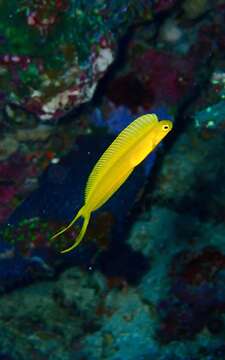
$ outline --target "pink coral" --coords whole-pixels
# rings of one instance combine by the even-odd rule
[[[174,6],[176,2],[176,0],[158,0],[155,5],[154,8],[156,12],[166,11],[167,10]]]
[[[0,203],[2,204],[6,204],[12,199],[16,192],[16,190],[15,186],[0,186],[0,200],[1,198]]]
[[[135,61],[135,67],[140,79],[148,92],[153,94],[152,102],[154,102],[154,105],[165,103],[169,105],[175,105],[185,94],[188,89],[190,92],[190,85],[192,81],[193,63],[192,59],[183,57],[178,57],[164,52],[160,52],[154,49],[150,49]]]
[[[10,216],[16,205],[18,199],[16,199],[17,195],[21,192],[22,187],[25,180],[32,172],[32,164],[28,164],[26,159],[20,155],[16,154],[16,155],[12,157],[7,161],[0,163],[0,222],[2,222]]]

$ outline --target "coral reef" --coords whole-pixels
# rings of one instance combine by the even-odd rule
[[[93,320],[93,311],[101,301],[101,293],[105,291],[106,286],[104,280],[100,274],[86,274],[76,269],[70,269],[60,278],[54,282],[42,282],[35,287],[31,286],[27,288],[6,296],[2,300],[2,305],[0,315],[0,319],[2,336],[4,331],[4,341],[1,340],[1,351],[11,356],[13,360],[29,358],[36,360],[46,358],[53,359],[71,359],[71,356],[76,357],[79,347],[79,340],[84,331],[89,331],[98,327],[98,319]],[[74,290],[79,287],[77,294]],[[94,308],[89,307],[91,302]],[[12,340],[14,344],[12,349]]]
[[[225,225],[224,118],[225,78],[224,72],[225,24],[225,1],[196,0],[118,1],[93,1],[92,6],[86,1],[24,1],[16,7],[14,1],[0,5],[0,33],[1,53],[0,58],[1,100],[0,127],[1,136],[0,153],[0,286],[1,294],[0,323],[0,359],[18,360],[225,360],[225,354]],[[54,242],[49,239],[56,229],[69,221],[83,202],[83,190],[89,173],[99,156],[119,132],[138,115],[155,112],[161,120],[169,118],[174,122],[173,132],[153,154],[135,170],[132,176],[114,197],[92,217],[84,243],[73,252],[64,256],[58,252],[71,244],[78,229],[77,225]],[[91,103],[69,114],[71,109],[92,98],[97,85],[97,90]]]
[[[143,21],[151,12],[151,7],[145,6],[145,1],[130,1],[128,5],[126,1],[105,3],[94,0],[91,5],[85,1],[66,0],[58,1],[23,1],[19,4],[14,1],[1,5],[1,54],[0,58],[1,70],[1,83],[5,85],[2,90],[1,100],[3,105],[10,103],[15,104],[35,113],[42,119],[49,119],[57,117],[75,106],[89,100],[92,96],[99,80],[103,75],[115,56],[117,37],[122,35],[133,21],[137,22]]]

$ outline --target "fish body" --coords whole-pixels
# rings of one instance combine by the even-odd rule
[[[146,114],[136,119],[123,130],[106,150],[97,162],[89,176],[85,190],[85,194],[84,205],[73,219],[69,225],[54,235],[52,239],[58,236],[70,228],[78,218],[83,217],[84,221],[80,232],[74,244],[67,249],[62,251],[62,253],[68,252],[74,249],[82,240],[88,225],[91,213],[99,208],[117,191],[130,175],[137,166],[149,155],[172,128],[172,122],[168,120],[159,121],[155,114]]]

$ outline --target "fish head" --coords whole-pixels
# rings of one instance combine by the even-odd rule
[[[158,145],[168,133],[172,130],[173,126],[173,123],[169,120],[162,120],[158,122],[154,130],[155,134],[154,135],[154,147]]]

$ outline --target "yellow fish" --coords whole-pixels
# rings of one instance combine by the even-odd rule
[[[78,218],[83,217],[84,221],[80,232],[74,244],[61,252],[64,253],[69,252],[79,245],[84,236],[90,219],[91,213],[101,207],[120,187],[126,180],[133,171],[137,165],[141,163],[155,148],[161,141],[172,129],[172,122],[168,120],[159,121],[155,114],[147,114],[138,118],[128,125],[116,138],[99,159],[89,176],[85,190],[85,199],[84,204],[70,223],[69,225],[51,237],[51,239],[56,238],[67,230],[76,222]]]

